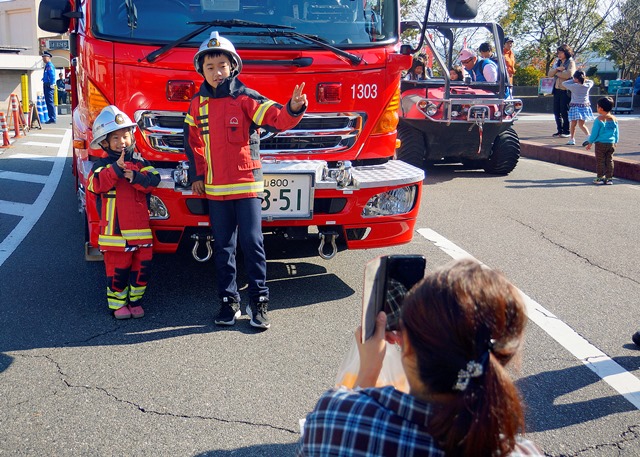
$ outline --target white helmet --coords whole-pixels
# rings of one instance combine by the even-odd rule
[[[221,37],[217,31],[212,31],[209,38],[204,41],[200,46],[198,51],[194,57],[194,66],[197,72],[203,75],[203,72],[199,60],[200,57],[207,53],[222,52],[228,55],[235,65],[235,73],[236,75],[240,73],[243,65],[240,57],[237,53],[233,44],[227,38]],[[234,73],[232,70],[232,76]]]
[[[107,138],[108,134],[117,130],[128,127],[132,129],[132,134],[135,130],[137,124],[130,119],[126,114],[113,105],[109,105],[102,110],[95,120],[92,127],[93,133],[93,139],[90,145],[92,149],[100,149],[100,143]]]

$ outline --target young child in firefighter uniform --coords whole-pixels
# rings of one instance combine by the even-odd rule
[[[149,223],[148,199],[152,190],[160,183],[160,174],[134,150],[134,140],[133,135],[136,125],[126,114],[114,106],[106,106],[98,116],[93,125],[94,137],[90,146],[95,149],[101,148],[107,153],[106,157],[95,162],[89,175],[88,190],[98,195],[97,208],[100,218],[99,248],[103,252],[107,279],[107,300],[109,308],[113,310],[115,319],[140,318],[144,316],[142,300],[147,285],[152,257],[152,234]]]
[[[238,238],[243,252],[248,281],[249,304],[246,308],[252,326],[263,329],[271,327],[268,316],[269,289],[266,284],[266,261],[261,223],[261,196],[264,190],[259,150],[259,131],[261,127],[280,131],[289,129],[298,124],[307,105],[306,96],[303,92],[304,83],[295,86],[291,100],[283,107],[248,88],[237,77],[242,69],[242,61],[231,42],[214,31],[202,44],[194,57],[194,68],[206,79],[192,100],[185,121],[185,151],[196,174],[191,176],[192,190],[199,195],[205,195],[208,200],[210,220],[213,234],[217,284],[221,307],[214,323],[220,325],[233,325],[240,314],[240,299],[236,279],[236,250]]]

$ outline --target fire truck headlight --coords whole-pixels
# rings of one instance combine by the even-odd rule
[[[154,195],[151,195],[150,200],[149,211],[150,219],[160,220],[169,219],[169,213],[163,201],[158,197]]]
[[[385,216],[403,214],[412,210],[416,202],[417,186],[412,184],[411,186],[395,189],[375,195],[368,201],[363,210],[362,217],[368,217]]]

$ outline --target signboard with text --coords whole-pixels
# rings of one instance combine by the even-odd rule
[[[47,48],[50,50],[69,50],[69,40],[67,39],[50,39],[48,40],[47,41]]]

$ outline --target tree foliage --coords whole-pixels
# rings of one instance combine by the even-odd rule
[[[640,0],[627,0],[618,6],[618,13],[609,33],[596,45],[605,48],[605,52],[608,58],[617,63],[621,71],[623,79],[630,79],[640,73]]]
[[[555,56],[557,47],[562,44],[568,44],[577,54],[590,48],[591,42],[603,36],[607,30],[607,21],[615,11],[620,0],[614,0],[610,2],[602,2],[598,0],[508,0],[507,13],[501,18],[500,23],[509,34],[517,36],[521,48],[527,56],[531,58],[536,57],[544,63],[544,71],[547,72]]]

